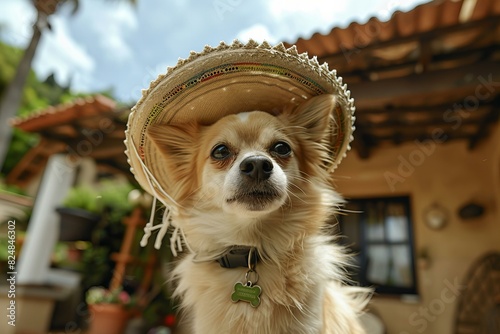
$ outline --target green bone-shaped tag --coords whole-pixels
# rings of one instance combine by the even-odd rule
[[[253,308],[259,306],[260,302],[261,287],[257,285],[252,285],[250,281],[245,285],[239,282],[234,285],[234,289],[230,299],[235,302],[242,300],[250,303]]]

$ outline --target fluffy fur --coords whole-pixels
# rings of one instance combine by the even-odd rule
[[[173,273],[177,283],[176,292],[192,322],[192,333],[225,333],[364,333],[357,318],[367,302],[366,290],[344,286],[344,268],[348,259],[327,230],[332,217],[332,212],[342,201],[332,188],[329,174],[322,165],[329,159],[325,144],[328,139],[335,100],[333,95],[322,95],[311,99],[296,108],[286,108],[277,116],[258,111],[227,116],[208,126],[193,123],[180,125],[156,125],[149,127],[148,136],[164,154],[164,168],[174,183],[164,186],[176,201],[175,220],[183,230],[190,246],[196,254],[189,254],[179,261]],[[255,267],[259,275],[258,285],[262,288],[261,305],[255,309],[245,302],[234,303],[229,299],[235,282],[243,282],[247,268],[223,269],[213,258],[233,245],[244,245],[256,247],[262,257]],[[254,163],[256,157],[265,161],[264,167]],[[255,175],[250,172],[259,167],[261,174]]]

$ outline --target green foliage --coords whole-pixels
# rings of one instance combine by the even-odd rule
[[[46,108],[52,104],[60,103],[62,95],[69,92],[69,87],[65,87],[58,85],[53,76],[49,76],[46,81],[40,81],[32,70],[28,76],[26,84],[23,91],[21,106],[18,112],[18,116],[26,116],[37,110]],[[23,50],[16,48],[0,42],[0,94],[2,94],[13,77],[17,66],[23,54]]]
[[[71,102],[77,98],[90,96],[95,94],[85,93],[78,93],[72,92],[68,86],[60,85],[52,74],[44,80],[40,80],[32,70],[28,77],[23,91],[22,102],[17,114],[19,116],[25,117],[37,111],[42,110],[52,105]],[[39,137],[37,134],[23,132],[15,128],[12,139],[1,173],[5,175],[9,174],[10,172],[25,154],[38,143]],[[23,54],[23,50],[0,42],[0,97],[2,96],[7,86],[14,76],[18,64]],[[103,92],[95,92],[112,98],[113,93],[112,89],[108,89]]]
[[[23,52],[22,50],[5,44],[0,42],[0,92],[2,92],[6,87],[8,83],[13,77],[15,72],[16,66],[19,61],[21,57]]]
[[[26,192],[22,189],[14,185],[10,185],[0,182],[0,192],[8,192],[13,193],[19,195],[26,196]]]
[[[8,150],[6,159],[3,166],[2,170],[6,175],[11,171],[27,152],[30,149],[36,146],[39,140],[39,136],[36,134],[28,133],[20,130],[16,128],[14,128],[13,134],[10,145]]]
[[[82,271],[83,275],[82,282],[82,287],[84,291],[93,286],[98,286],[106,284],[112,279],[112,269],[114,264],[109,258],[111,253],[118,250],[118,249],[107,246],[98,246],[94,245],[84,250],[82,257]]]
[[[79,208],[96,213],[100,213],[105,209],[108,211],[107,216],[107,221],[111,223],[121,223],[122,218],[130,214],[132,207],[128,201],[128,193],[135,188],[129,182],[119,182],[111,180],[104,180],[95,190],[88,186],[82,186],[74,187],[69,190],[68,194],[63,202],[63,207],[74,208]]]
[[[128,201],[128,195],[134,188],[129,182],[118,182],[110,180],[106,180],[101,182],[99,194],[101,198],[102,207],[106,209],[107,215],[107,220],[112,223],[121,223],[122,218],[130,214],[133,208]]]
[[[164,325],[164,320],[166,316],[170,314],[174,314],[178,311],[174,300],[170,297],[170,293],[167,293],[166,290],[162,290],[159,294],[158,293],[152,301],[148,304],[142,313],[142,316],[145,322],[149,326],[153,326]]]
[[[83,273],[82,287],[84,291],[93,286],[106,286],[111,280],[115,263],[110,259],[111,254],[119,251],[120,249],[125,230],[122,220],[131,213],[133,208],[128,202],[128,194],[134,188],[130,183],[107,179],[100,182],[99,186],[96,186],[95,190],[90,189],[90,193],[99,197],[98,201],[101,208],[103,218],[100,225],[94,232],[92,245],[84,251],[82,259],[82,275]],[[90,188],[78,187],[75,193],[83,189],[83,193]]]
[[[70,208],[76,208],[99,214],[102,210],[102,205],[101,196],[94,190],[89,187],[83,186],[75,187],[70,189],[68,194],[63,202],[63,207]]]

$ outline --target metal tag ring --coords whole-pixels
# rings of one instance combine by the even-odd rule
[[[247,271],[245,275],[245,279],[246,281],[252,283],[250,284],[254,284],[258,282],[259,276],[257,272],[255,270],[251,269]],[[251,275],[252,273],[255,279],[253,281]]]
[[[251,247],[248,254],[247,265],[248,263],[248,268],[250,271],[254,271],[256,265],[257,257],[254,257],[254,254],[256,250],[254,247]]]

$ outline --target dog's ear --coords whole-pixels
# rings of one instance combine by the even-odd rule
[[[192,150],[191,144],[193,143],[197,132],[197,127],[195,124],[187,123],[188,124],[176,125],[171,125],[157,124],[149,126],[147,130],[147,136],[166,156],[174,156],[181,159]]]
[[[304,134],[307,134],[308,139],[319,142],[324,139],[326,132],[329,127],[330,118],[333,110],[336,104],[336,96],[329,94],[324,94],[314,97],[313,97],[308,100],[294,109],[289,109],[284,111],[284,115],[290,124],[305,129]]]
[[[166,160],[166,166],[169,170],[177,179],[189,176],[192,171],[194,161],[195,139],[199,132],[198,126],[196,124],[186,123],[188,124],[176,125],[166,125],[158,124],[149,126],[147,132],[147,136],[162,153]]]

